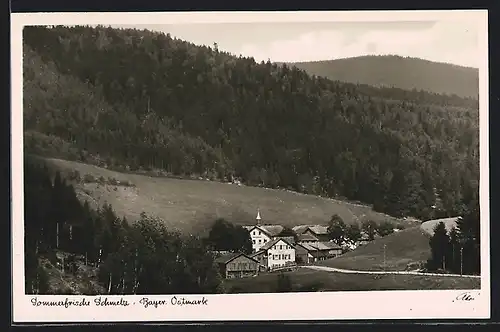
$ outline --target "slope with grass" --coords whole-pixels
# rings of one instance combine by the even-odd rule
[[[453,217],[455,218],[446,218],[430,220],[422,223],[421,228],[431,236],[434,234],[434,229],[440,222],[444,222],[447,231],[449,232],[452,228],[457,226],[457,217]]]
[[[414,222],[400,220],[374,211],[368,206],[281,190],[244,186],[211,181],[189,180],[121,173],[91,165],[58,159],[45,159],[52,169],[60,171],[64,177],[76,170],[82,179],[88,174],[97,179],[101,177],[108,182],[112,181],[129,182],[128,186],[81,181],[74,186],[82,200],[87,200],[96,207],[106,202],[111,204],[118,215],[124,216],[130,221],[137,219],[142,211],[161,218],[172,228],[184,232],[198,233],[206,231],[217,217],[222,217],[237,224],[251,224],[255,222],[255,213],[259,207],[264,223],[279,224],[290,227],[301,224],[326,224],[333,214],[339,214],[347,224],[369,219],[378,223],[387,220],[407,226],[415,225]]]
[[[394,275],[345,274],[341,273],[321,271],[316,271],[305,269],[299,269],[291,272],[285,272],[291,279],[292,287],[292,291],[296,292],[325,291],[362,291],[385,290],[433,290],[456,289],[480,289],[480,279],[466,278],[453,278],[441,276]],[[226,280],[225,285],[228,292],[237,293],[271,293],[276,291],[278,273],[266,273],[253,278]]]
[[[363,56],[357,57],[333,60],[293,63],[297,67],[315,75],[322,76],[335,80],[378,86],[395,87],[409,90],[414,89],[427,91],[435,93],[455,94],[462,97],[469,97],[478,98],[479,90],[479,70],[475,68],[464,67],[445,63],[441,63],[415,58],[408,58],[397,56]]]
[[[379,271],[383,270],[392,271],[398,271],[407,269],[411,264],[416,266],[428,259],[430,255],[429,234],[423,230],[420,226],[415,226],[375,240],[341,256],[331,259],[319,262],[318,265],[327,266],[342,269],[366,271]],[[384,264],[384,245],[385,247],[385,267]]]

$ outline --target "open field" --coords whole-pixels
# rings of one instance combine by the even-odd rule
[[[287,191],[245,186],[201,180],[189,180],[155,177],[117,172],[91,165],[58,159],[46,159],[49,165],[61,171],[62,174],[77,170],[82,178],[88,173],[96,178],[101,177],[130,182],[135,186],[115,186],[107,184],[89,183],[80,183],[75,186],[80,197],[87,200],[95,206],[107,202],[111,204],[119,216],[125,216],[129,220],[136,220],[142,211],[165,220],[168,226],[179,231],[196,233],[205,232],[216,218],[223,217],[237,224],[251,224],[255,222],[256,210],[260,209],[264,223],[292,226],[303,224],[326,224],[333,214],[338,214],[348,224],[370,219],[378,223],[387,220],[407,226],[414,226],[415,222],[400,220],[374,211],[368,206]]]
[[[430,257],[429,235],[419,226],[415,226],[375,240],[354,250],[335,258],[319,262],[318,265],[333,267],[342,269],[365,270],[371,270],[375,271],[384,269],[384,244],[385,246],[385,270],[392,271],[405,270],[408,264],[421,262],[425,262]]]
[[[421,226],[423,230],[432,236],[434,233],[434,229],[437,225],[438,223],[443,222],[448,232],[454,227],[456,227],[457,223],[457,217],[453,217],[455,218],[447,218],[430,220],[422,223]]]
[[[398,275],[347,274],[343,273],[309,270],[305,268],[301,268],[291,272],[284,272],[291,278],[292,288],[294,292],[307,291],[362,291],[385,290],[434,290],[457,289],[476,289],[480,288],[480,279],[454,277],[434,276]],[[238,293],[266,293],[275,292],[278,277],[278,273],[266,273],[253,278],[249,278],[226,280],[225,282],[229,292]]]

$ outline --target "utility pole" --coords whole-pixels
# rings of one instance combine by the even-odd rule
[[[386,268],[386,244],[384,244],[383,249],[383,269],[385,272]]]
[[[460,275],[464,274],[463,273],[463,246],[461,246],[460,251]]]
[[[59,223],[57,223],[56,226],[56,248],[59,249]]]
[[[111,290],[112,282],[111,284],[112,280],[112,275],[110,272],[109,277],[109,281],[108,290],[108,294],[110,294]]]

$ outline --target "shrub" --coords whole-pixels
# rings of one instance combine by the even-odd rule
[[[91,174],[85,174],[84,178],[83,179],[84,182],[87,183],[91,183],[96,182],[96,181],[95,177]]]

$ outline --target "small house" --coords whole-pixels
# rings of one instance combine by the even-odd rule
[[[223,277],[227,279],[248,277],[257,275],[259,270],[259,262],[253,258],[245,254],[241,253],[230,253],[219,256],[215,260],[215,262],[218,266],[220,272]]]
[[[300,244],[301,249],[300,247],[299,251],[302,259],[308,258],[305,261],[306,264],[327,259],[336,257],[342,254],[343,252],[342,248],[336,244],[332,242],[318,242],[316,243],[308,243]],[[305,256],[305,251],[307,251],[307,256]]]
[[[329,239],[328,226],[322,225],[299,225],[301,226],[297,226],[293,227],[293,231],[300,237],[301,236],[307,235],[309,239],[308,241],[319,242],[329,241]],[[312,239],[312,238],[317,239],[314,241]]]
[[[298,243],[315,243],[319,241],[318,238],[310,234],[302,234],[298,236]]]

